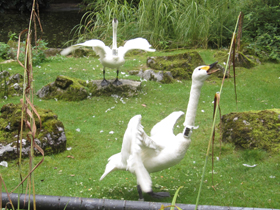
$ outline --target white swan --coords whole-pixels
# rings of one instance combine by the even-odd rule
[[[127,170],[136,175],[137,179],[137,187],[140,199],[143,200],[142,191],[149,194],[154,197],[160,198],[169,196],[169,193],[165,192],[158,192],[156,193],[152,191],[152,182],[149,173],[160,171],[175,165],[179,163],[183,158],[191,142],[190,138],[194,124],[201,88],[204,82],[209,76],[209,75],[218,70],[211,70],[216,64],[217,62],[210,65],[199,66],[194,71],[192,75],[192,83],[185,120],[183,133],[180,133],[175,136],[173,133],[173,128],[176,122],[184,113],[181,111],[174,112],[159,122],[152,128],[150,137],[146,134],[141,123],[141,115],[137,115],[131,118],[128,124],[123,140],[121,152],[110,157],[104,173],[99,180],[102,180],[106,175],[115,170]]]
[[[124,57],[127,52],[131,50],[142,50],[152,52],[156,49],[150,49],[151,46],[147,40],[143,38],[137,38],[129,40],[121,47],[117,48],[117,31],[118,21],[115,17],[112,22],[113,28],[113,38],[112,49],[104,44],[105,43],[101,41],[96,39],[89,40],[83,43],[76,44],[69,47],[61,51],[61,55],[67,55],[73,51],[83,46],[92,47],[93,51],[100,57],[100,61],[103,66],[103,80],[101,83],[102,86],[106,86],[110,84],[105,78],[105,67],[112,68],[117,68],[117,77],[113,84],[116,85],[120,85],[123,83],[118,80],[119,67],[123,65],[125,61]]]

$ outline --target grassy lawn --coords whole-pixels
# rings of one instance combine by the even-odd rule
[[[191,81],[175,82],[171,84],[162,84],[155,82],[142,82],[142,92],[136,97],[127,98],[103,97],[96,97],[78,102],[70,102],[50,100],[40,100],[34,96],[34,104],[43,108],[53,110],[64,124],[67,138],[67,147],[73,148],[60,154],[45,157],[45,161],[35,172],[35,182],[36,194],[116,199],[138,200],[135,177],[127,171],[118,171],[114,172],[101,181],[98,180],[104,171],[107,160],[110,156],[120,151],[124,132],[130,118],[137,114],[142,114],[142,124],[148,134],[155,124],[173,111],[185,111],[187,107]],[[272,208],[280,208],[280,175],[280,155],[257,150],[249,151],[236,150],[233,145],[222,144],[221,150],[217,135],[215,146],[214,184],[216,191],[212,188],[211,160],[208,162],[200,199],[200,205],[209,205]],[[151,175],[153,183],[154,191],[167,190],[172,196],[180,185],[184,187],[179,191],[178,203],[195,204],[211,129],[213,106],[212,102],[216,92],[220,90],[221,80],[216,78],[209,78],[202,89],[197,115],[196,124],[200,127],[193,132],[191,145],[184,159],[177,165],[169,169]],[[226,80],[221,97],[221,104],[222,114],[226,114],[231,112],[280,108],[279,96],[280,64],[267,63],[251,69],[237,68],[237,82],[238,106],[236,106],[232,78]],[[34,68],[34,87],[36,91],[48,83],[53,82],[58,75],[64,75],[85,80],[102,79],[102,67],[97,58],[89,57],[78,58],[57,56],[48,59],[48,61]],[[174,52],[166,52],[144,53],[130,56],[121,70],[120,78],[125,78],[139,80],[137,76],[127,76],[128,70],[144,68],[147,56],[166,55],[180,52],[175,50]],[[13,189],[20,181],[16,161],[11,161],[8,168],[1,167],[0,171],[9,190]],[[11,73],[23,73],[23,69],[16,63],[2,64],[3,70],[7,70]],[[205,62],[209,64],[215,60],[212,55],[215,51],[207,50],[198,50]],[[0,99],[0,107],[7,103],[19,103],[19,97]],[[113,79],[116,75],[115,70],[106,69],[106,79]],[[171,202],[172,198],[157,200],[145,195],[145,201],[154,201]],[[183,118],[176,125],[175,133],[182,132],[183,128]],[[250,164],[258,164],[253,168],[243,167],[243,163]],[[24,170],[28,171],[28,159],[23,161]],[[42,157],[36,157],[34,162],[39,162]],[[215,160],[222,152],[219,161]],[[75,130],[79,128],[80,132]]]

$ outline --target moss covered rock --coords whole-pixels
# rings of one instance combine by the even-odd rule
[[[238,113],[232,113],[222,116],[221,125],[221,134],[223,142],[229,142],[235,144],[238,148],[253,149],[262,149],[273,152],[280,152],[280,109],[271,109],[273,110],[254,111]]]
[[[258,58],[251,55],[245,55],[241,52],[240,52],[236,55],[235,60],[235,66],[238,67],[251,68],[255,67],[255,66],[260,64],[260,62]],[[219,50],[221,51],[217,51],[214,55],[215,59],[216,59],[220,62],[218,63],[226,63],[228,58],[228,50]]]
[[[143,79],[151,81],[155,81],[166,84],[168,83],[172,83],[174,80],[170,71],[155,71],[150,69],[148,70],[144,70],[146,71],[140,70],[134,70],[129,72],[129,74],[134,75],[136,75],[142,78]]]
[[[2,71],[4,72],[0,72],[0,85],[1,97],[14,96],[18,96],[22,95],[23,89],[23,76],[20,74],[15,74],[11,76],[10,75],[7,71]]]
[[[44,99],[54,99],[70,101],[78,101],[83,100],[89,97],[94,96],[106,95],[110,96],[113,94],[117,94],[121,96],[132,96],[137,94],[141,87],[141,82],[134,81],[130,80],[119,80],[124,84],[117,86],[111,84],[105,87],[101,87],[101,80],[96,80],[86,81],[78,79],[68,77],[64,76],[58,76],[55,81],[45,86],[38,91],[37,94],[38,97]],[[113,83],[113,80],[109,80],[109,82]]]
[[[48,155],[61,152],[66,149],[66,138],[63,123],[57,119],[57,115],[50,110],[47,110],[36,107],[36,109],[41,119],[42,125],[41,130],[39,121],[36,115],[35,120],[37,129],[37,133],[35,141],[44,151],[45,155]],[[18,158],[17,151],[18,130],[21,123],[21,104],[14,104],[10,103],[5,105],[1,108],[0,123],[0,162],[3,160],[9,160]],[[22,157],[28,157],[29,152],[30,148],[30,144],[26,137],[29,130],[24,128],[23,137],[23,143]],[[41,154],[35,149],[35,155]]]
[[[89,81],[87,86],[89,89],[91,95],[94,96],[102,96],[100,95],[110,96],[114,94],[124,97],[129,97],[133,96],[138,95],[138,93],[141,88],[141,82],[137,81],[129,80],[125,80],[121,79],[122,85],[116,86],[111,83],[113,82],[115,80],[108,80],[110,83],[108,86],[102,87],[101,84],[101,80],[93,80]]]
[[[168,71],[170,71],[173,77],[173,78],[180,79],[191,79],[191,74],[192,76],[193,71],[196,67],[204,64],[203,60],[199,54],[198,52],[194,51],[192,52],[188,52],[180,54],[173,55],[167,56],[161,56],[149,57],[147,60],[147,65],[155,70]]]

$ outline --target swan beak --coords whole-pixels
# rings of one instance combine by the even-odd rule
[[[211,74],[216,72],[220,69],[214,69],[213,71],[213,69],[216,65],[218,62],[214,62],[216,63],[213,63],[207,66],[208,69],[206,69],[208,75],[212,75]]]

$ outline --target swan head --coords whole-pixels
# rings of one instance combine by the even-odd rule
[[[117,18],[114,18],[112,22],[113,28],[117,28],[118,24],[118,22]]]
[[[215,72],[219,70],[217,69],[213,69],[216,65],[219,62],[214,62],[216,63],[213,63],[209,65],[203,65],[196,68],[195,69],[193,72],[192,76],[192,80],[194,80],[204,82],[209,76],[210,75]]]

